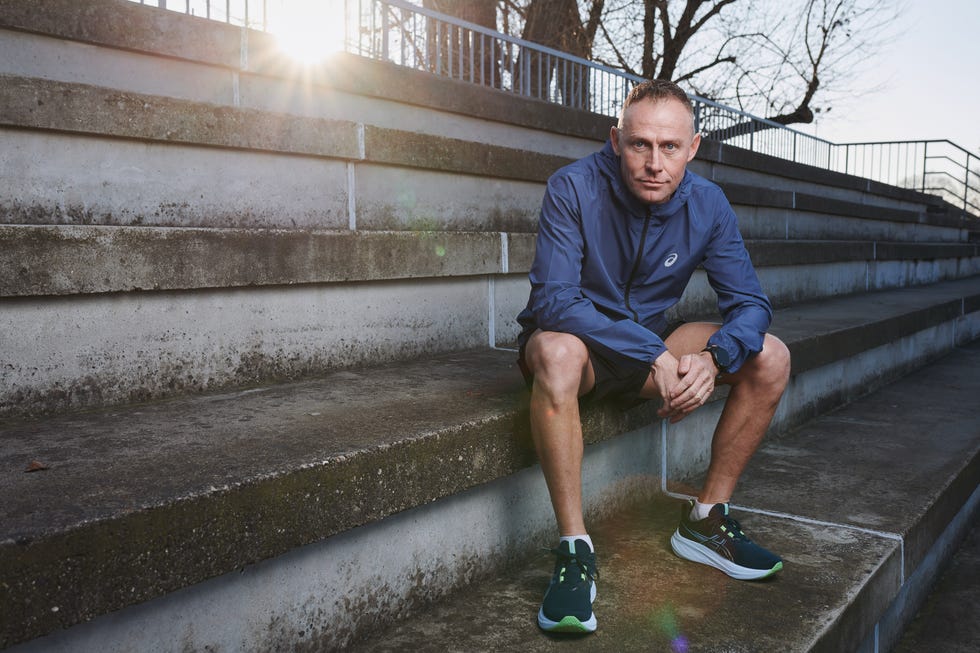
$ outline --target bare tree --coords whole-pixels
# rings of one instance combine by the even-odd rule
[[[784,20],[783,29],[755,35],[746,39],[752,51],[766,53],[759,63],[750,67],[739,61],[740,72],[734,91],[734,98],[725,98],[741,107],[749,107],[778,124],[811,123],[818,112],[830,110],[832,104],[843,93],[847,92],[855,73],[876,49],[888,40],[888,24],[894,19],[896,8],[874,0],[798,0],[800,13],[793,19],[792,14]]]
[[[899,13],[901,0],[537,0],[488,0],[483,4],[497,6],[504,17],[503,26],[512,34],[645,78],[672,79],[696,94],[782,124],[810,123],[819,112],[827,110],[847,90],[856,70],[888,37],[889,22]],[[538,96],[561,74],[557,67],[532,60],[519,70],[548,72],[518,80]]]

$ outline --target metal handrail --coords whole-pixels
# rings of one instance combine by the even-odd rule
[[[548,102],[616,117],[630,88],[642,78],[555,49],[530,42],[401,0],[344,0],[345,50],[356,54]],[[692,94],[697,129],[705,136],[738,147],[800,163],[938,195],[964,211],[980,218],[980,161],[977,156],[948,140],[870,142],[837,144]],[[131,0],[256,29],[267,29],[269,0]],[[926,179],[949,179],[941,186]],[[260,11],[249,12],[249,4],[260,5]],[[248,18],[261,15],[261,21]]]

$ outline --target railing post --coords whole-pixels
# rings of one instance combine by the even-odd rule
[[[383,61],[388,61],[388,44],[387,40],[388,24],[386,7],[384,3],[381,3],[381,34],[379,35],[381,40],[381,56]]]
[[[963,196],[963,211],[966,212],[968,205],[969,180],[971,155],[967,153],[965,168]]]
[[[926,169],[928,157],[928,148],[929,144],[927,140],[923,147],[922,172],[922,183],[921,188],[922,192],[925,192],[926,186]]]

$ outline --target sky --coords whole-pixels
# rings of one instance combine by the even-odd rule
[[[870,60],[863,76],[854,80],[855,88],[876,89],[843,104],[837,103],[830,113],[820,117],[815,127],[793,127],[837,143],[899,140],[948,139],[975,154],[980,154],[980,0],[906,0],[907,10],[896,26],[899,36],[887,44]]]

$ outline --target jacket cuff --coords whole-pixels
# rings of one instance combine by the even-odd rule
[[[737,372],[747,359],[750,353],[743,347],[739,341],[723,331],[721,329],[710,337],[707,344],[719,347],[725,351],[729,356],[731,363],[725,373],[732,373]]]

